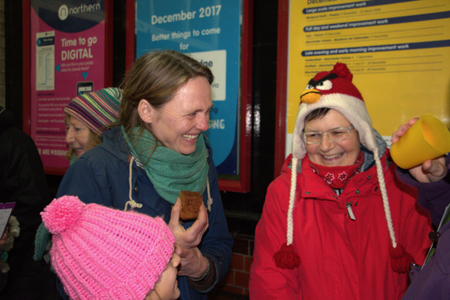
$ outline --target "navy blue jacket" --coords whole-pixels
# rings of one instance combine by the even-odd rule
[[[103,142],[99,145],[82,155],[67,171],[58,189],[57,196],[70,195],[78,196],[80,200],[86,203],[95,203],[116,208],[123,210],[129,198],[129,183],[130,167],[129,160],[131,152],[119,127],[105,131],[102,136]],[[209,216],[209,227],[198,247],[204,256],[207,256],[213,260],[216,271],[215,283],[207,290],[199,291],[190,286],[186,277],[178,277],[178,284],[181,294],[180,299],[207,299],[206,295],[227,272],[231,261],[233,240],[228,229],[218,185],[217,173],[212,158],[212,149],[205,141],[208,151],[209,179],[211,195],[213,202]],[[172,205],[159,196],[144,169],[137,165],[135,160],[132,164],[131,178],[132,186],[132,198],[138,203],[143,203],[142,208],[136,208],[135,211],[152,216],[162,216],[167,224],[170,219]],[[207,190],[203,196],[205,205],[207,208]],[[186,228],[191,227],[192,221],[184,224]]]

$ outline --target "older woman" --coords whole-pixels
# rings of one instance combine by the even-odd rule
[[[122,98],[122,90],[114,87],[110,87],[95,91],[84,93],[74,98],[68,103],[64,109],[65,116],[66,134],[65,140],[69,148],[67,152],[67,157],[70,161],[70,166],[82,155],[101,143],[101,134],[111,125],[117,121],[119,114],[120,106]],[[42,222],[36,231],[34,259],[37,261],[42,259],[49,246],[51,236],[49,232]]]
[[[72,99],[64,109],[65,114],[66,136],[66,142],[69,146],[68,157],[72,163],[84,153],[101,143],[101,135],[107,128],[110,125],[117,121],[119,114],[121,98],[122,98],[122,89],[109,87],[98,91],[84,93]]]
[[[88,203],[96,203],[121,209],[132,208],[138,212],[154,216],[162,216],[168,224],[176,239],[176,252],[181,258],[178,274],[178,281],[182,299],[206,299],[206,295],[227,272],[231,258],[232,239],[228,230],[218,186],[217,174],[212,158],[211,147],[204,138],[202,132],[208,129],[209,113],[213,105],[211,98],[211,86],[213,76],[210,70],[189,56],[169,50],[146,53],[137,59],[124,81],[122,104],[117,127],[111,128],[102,135],[103,141],[100,145],[85,153],[69,168],[59,187],[57,195],[77,195],[81,201]],[[195,221],[180,222],[181,203],[178,197],[181,190],[194,191],[203,195],[204,206],[200,207],[199,215]]]
[[[311,80],[302,96],[294,131],[293,152],[286,160],[281,175],[269,186],[261,219],[256,227],[254,261],[251,267],[250,284],[250,298],[255,299],[400,299],[406,290],[410,262],[422,261],[430,244],[427,234],[430,230],[429,217],[417,209],[414,189],[400,183],[395,176],[395,166],[388,161],[389,153],[383,140],[372,128],[371,121],[360,93],[352,83],[352,75],[345,64],[337,63],[332,71],[319,73]]]

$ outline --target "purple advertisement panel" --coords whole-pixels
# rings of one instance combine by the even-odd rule
[[[30,90],[30,134],[36,144],[45,168],[66,168],[70,165],[66,155],[68,147],[65,140],[64,108],[72,98],[83,93],[104,88],[105,84],[105,0],[85,1],[81,2],[66,0],[54,1],[32,0],[30,8],[30,41],[31,61],[30,76],[31,83]]]

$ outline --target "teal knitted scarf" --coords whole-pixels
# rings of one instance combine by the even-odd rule
[[[143,164],[148,177],[153,184],[158,194],[169,203],[174,204],[180,193],[183,190],[199,192],[201,195],[205,191],[206,187],[208,173],[207,152],[202,133],[197,139],[196,149],[192,154],[184,155],[177,152],[164,146],[160,142],[156,142],[154,136],[147,130],[141,130],[137,127],[133,128],[127,136],[122,125],[121,129],[133,155]],[[155,143],[157,146],[155,150]]]

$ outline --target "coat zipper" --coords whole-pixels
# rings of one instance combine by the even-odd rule
[[[350,219],[354,221],[355,220],[355,216],[352,209],[352,202],[347,202],[346,205],[347,209]]]

